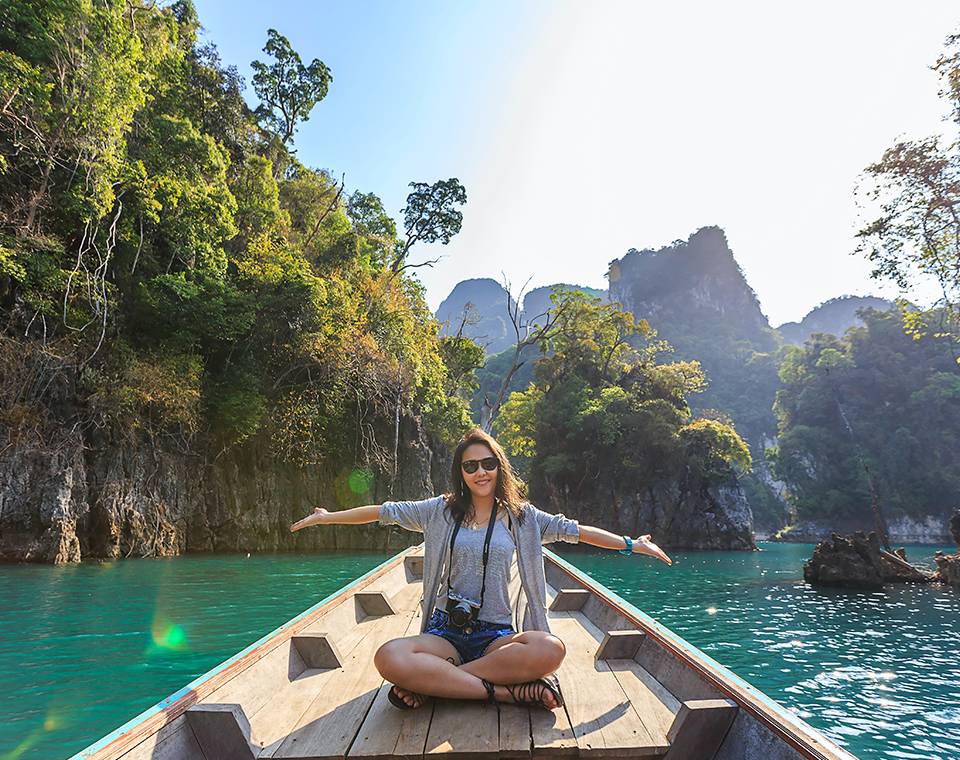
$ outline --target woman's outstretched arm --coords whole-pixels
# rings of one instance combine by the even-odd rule
[[[627,548],[624,538],[597,527],[580,525],[580,542],[590,544],[601,548],[621,550]],[[673,560],[658,546],[650,540],[650,535],[646,534],[634,539],[632,548],[633,552],[647,555],[659,559],[671,566]]]
[[[368,505],[335,512],[330,512],[324,508],[318,507],[308,516],[290,525],[290,531],[295,532],[300,529],[315,525],[332,524],[362,524],[379,521],[381,505]]]

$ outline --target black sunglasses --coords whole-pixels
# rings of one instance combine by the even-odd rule
[[[476,472],[481,465],[485,471],[490,472],[497,470],[499,463],[495,457],[489,457],[479,460],[466,460],[462,461],[461,466],[466,473],[471,474]]]

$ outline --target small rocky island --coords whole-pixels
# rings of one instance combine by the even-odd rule
[[[883,549],[875,532],[857,531],[848,535],[835,534],[817,544],[811,558],[803,565],[804,579],[814,585],[818,585],[873,589],[882,588],[886,583],[909,582],[921,583],[940,582],[960,586],[960,553],[948,556],[938,551],[935,558],[939,569],[934,572],[914,566],[907,561],[903,548],[892,552]],[[950,519],[950,529],[955,541],[960,545],[960,509]]]
[[[946,555],[941,552],[936,553],[935,558],[938,568],[938,573],[940,580],[954,586],[960,587],[960,550],[958,553],[951,555]],[[958,509],[951,518],[949,523],[950,531],[955,543],[960,547],[960,509]]]

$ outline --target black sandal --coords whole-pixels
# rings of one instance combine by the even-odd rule
[[[399,709],[420,709],[431,697],[414,692],[410,692],[415,698],[419,700],[419,704],[411,705],[404,701],[396,691],[397,686],[393,684],[388,692],[388,698],[391,703]]]
[[[515,704],[527,706],[541,706],[548,710],[563,707],[564,702],[557,677],[552,674],[536,680],[517,685],[505,687],[511,695]],[[554,708],[548,707],[543,698],[544,693],[543,689],[548,690],[555,698],[557,703]]]
[[[486,704],[495,704],[499,716],[499,704],[495,696],[495,689],[493,684],[484,679],[480,679],[487,692],[487,697]]]

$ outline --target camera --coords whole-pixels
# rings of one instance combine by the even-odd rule
[[[449,615],[451,624],[459,628],[465,628],[471,625],[477,621],[480,609],[480,605],[468,599],[459,596],[449,591],[446,606],[446,610]]]

